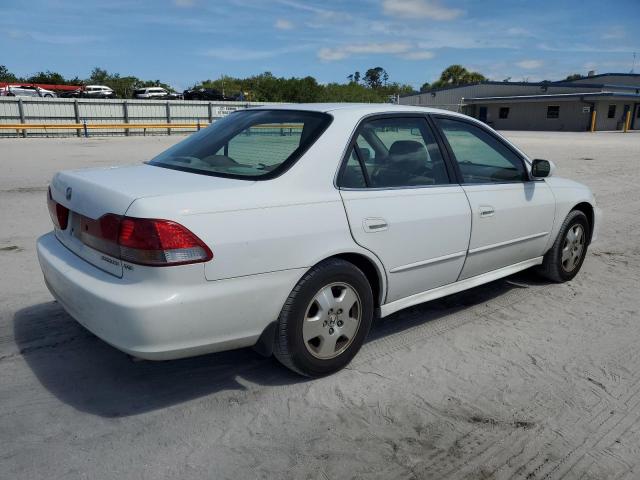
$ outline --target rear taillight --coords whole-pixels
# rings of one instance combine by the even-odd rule
[[[185,227],[175,222],[167,220],[124,217],[113,214],[107,214],[96,220],[81,217],[81,232],[79,236],[82,242],[93,248],[125,261],[142,265],[159,266],[180,265],[207,261],[213,258],[211,250],[194,234]]]
[[[183,264],[207,261],[213,257],[212,252],[200,239],[182,225],[168,220],[146,219],[123,217],[121,222],[118,240],[122,260],[145,265],[168,265]]]
[[[65,207],[53,200],[51,193],[51,189],[49,187],[47,200],[48,208],[52,221],[57,228],[63,230],[67,229],[69,214],[69,210]]]

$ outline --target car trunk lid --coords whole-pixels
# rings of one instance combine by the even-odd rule
[[[91,264],[117,277],[122,277],[123,272],[122,260],[88,245],[82,238],[96,222],[90,222],[108,214],[125,215],[130,205],[136,200],[142,198],[208,190],[226,189],[247,186],[250,182],[195,174],[147,165],[91,169],[58,172],[53,178],[50,189],[52,199],[69,210],[68,227],[63,230],[56,228],[56,236],[66,247]]]

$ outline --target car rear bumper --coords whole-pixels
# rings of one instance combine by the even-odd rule
[[[132,281],[115,277],[91,265],[64,247],[50,232],[37,240],[38,257],[47,287],[67,312],[82,325],[109,344],[136,357],[153,360],[173,359],[254,345],[263,330],[276,319],[287,297],[305,269],[295,269],[207,282],[202,274],[202,283],[184,285],[165,281]]]

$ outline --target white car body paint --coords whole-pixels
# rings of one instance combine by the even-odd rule
[[[368,259],[377,271],[380,292],[377,301],[382,317],[407,307],[485,283],[540,263],[569,211],[583,201],[594,207],[597,231],[599,211],[588,187],[555,177],[516,184],[431,186],[415,188],[363,189],[341,189],[336,186],[337,175],[353,133],[361,120],[373,114],[436,113],[477,121],[458,114],[425,108],[385,105],[312,104],[271,106],[267,108],[328,112],[334,119],[327,129],[296,163],[279,177],[262,181],[238,180],[178,171],[149,165],[68,171],[56,174],[50,186],[53,199],[73,212],[94,219],[108,213],[135,217],[173,220],[189,229],[210,247],[214,256],[209,262],[161,268],[130,264],[105,255],[75,241],[68,233],[57,230],[38,239],[38,255],[47,285],[56,299],[74,318],[105,341],[134,356],[151,359],[171,359],[253,345],[269,325],[276,320],[288,295],[305,272],[322,260],[340,254],[356,254]],[[487,206],[494,214],[480,216]],[[66,197],[67,188],[74,190],[70,201]],[[530,160],[520,152],[530,169]]]

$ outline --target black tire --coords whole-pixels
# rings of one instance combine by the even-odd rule
[[[579,271],[584,261],[588,247],[590,235],[590,227],[589,222],[586,216],[582,211],[574,210],[568,214],[551,249],[545,254],[542,265],[537,268],[537,272],[546,279],[560,283],[568,281],[574,278]],[[578,260],[570,269],[565,268],[562,261],[563,251],[567,243],[567,236],[568,232],[577,226],[581,226],[583,231],[584,239],[584,244]]]
[[[288,368],[304,376],[319,377],[333,373],[345,367],[359,351],[369,331],[372,322],[374,310],[374,301],[371,286],[363,272],[352,263],[339,259],[329,259],[311,268],[296,285],[286,300],[277,322],[274,354],[279,361]],[[321,290],[335,283],[342,283],[348,285],[356,292],[361,305],[360,322],[355,334],[346,349],[333,358],[321,359],[311,354],[303,338],[303,323],[311,302]]]

